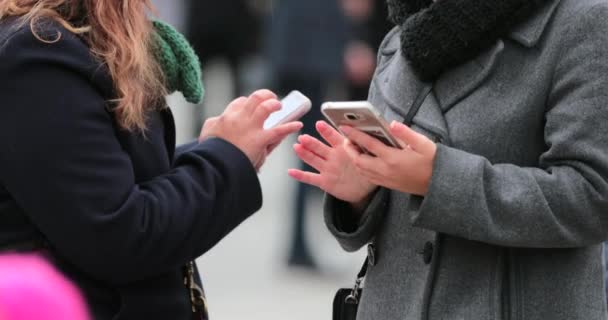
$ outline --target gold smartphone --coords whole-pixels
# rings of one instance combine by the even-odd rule
[[[388,123],[371,103],[367,101],[346,101],[344,102],[327,102],[323,104],[321,110],[326,119],[336,128],[339,130],[339,127],[345,125],[350,126],[368,134],[383,142],[386,146],[402,149],[401,145],[390,133]]]

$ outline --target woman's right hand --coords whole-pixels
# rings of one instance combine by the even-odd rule
[[[273,148],[289,135],[298,131],[302,128],[302,122],[292,122],[270,129],[264,129],[263,124],[270,114],[281,109],[281,103],[273,92],[268,90],[259,90],[247,97],[241,97],[230,103],[222,115],[207,120],[202,129],[199,142],[211,137],[221,138],[231,143],[244,152],[258,171]]]
[[[320,121],[316,123],[316,128],[320,134],[330,145],[327,145],[316,139],[307,135],[300,136],[298,140],[299,144],[294,145],[294,150],[300,159],[320,172],[318,174],[294,169],[289,169],[289,175],[298,181],[318,187],[326,192],[339,199],[350,203],[357,209],[362,209],[367,202],[370,196],[377,187],[359,174],[347,153],[345,147],[346,140],[340,133],[324,121]]]

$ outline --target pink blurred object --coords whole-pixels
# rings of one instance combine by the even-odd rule
[[[84,300],[75,286],[66,279],[47,262],[42,257],[35,255],[22,255],[13,254],[9,255],[0,255],[0,320],[90,320]]]

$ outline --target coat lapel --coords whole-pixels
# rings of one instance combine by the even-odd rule
[[[399,35],[389,34],[391,41],[381,50],[380,63],[370,91],[370,101],[382,111],[386,120],[402,122],[413,103],[424,87],[424,83],[420,81],[401,54]],[[435,94],[431,92],[424,101],[413,120],[414,127],[437,140],[445,140],[449,139],[446,123]]]
[[[494,46],[474,59],[447,72],[438,79],[435,84],[435,91],[442,109],[444,113],[450,110],[457,103],[477,89],[492,72],[495,65],[504,50],[504,42],[499,39]]]
[[[477,89],[491,75],[505,48],[505,39],[498,39],[494,46],[481,54],[476,58],[447,72],[436,81],[435,86],[438,101],[444,113],[449,111],[453,107]],[[535,46],[539,41],[555,10],[559,4],[561,0],[551,0],[532,17],[516,27],[507,37],[525,47],[531,48]]]
[[[431,92],[426,98],[421,106],[419,111],[413,119],[413,127],[416,131],[421,132],[436,142],[441,142],[445,144],[450,144],[450,138],[446,120],[434,92]],[[386,119],[390,121],[396,121],[403,122],[404,118],[401,112],[392,108],[388,108],[383,112]]]
[[[413,124],[427,131],[433,140],[441,142],[445,144],[449,144],[449,133],[446,120],[442,112],[435,93],[431,92],[427,97],[413,120]]]
[[[424,84],[416,77],[410,65],[406,62],[401,54],[399,33],[399,29],[395,29],[387,36],[391,39],[381,51],[380,61],[377,72],[372,84],[375,88],[385,107],[389,108],[404,118],[417,95],[422,89]]]

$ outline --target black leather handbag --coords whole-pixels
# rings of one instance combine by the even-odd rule
[[[355,320],[357,315],[359,303],[362,292],[362,288],[361,286],[366,275],[369,262],[369,256],[365,261],[360,272],[359,273],[354,288],[350,289],[342,288],[336,293],[333,304],[333,320]]]

